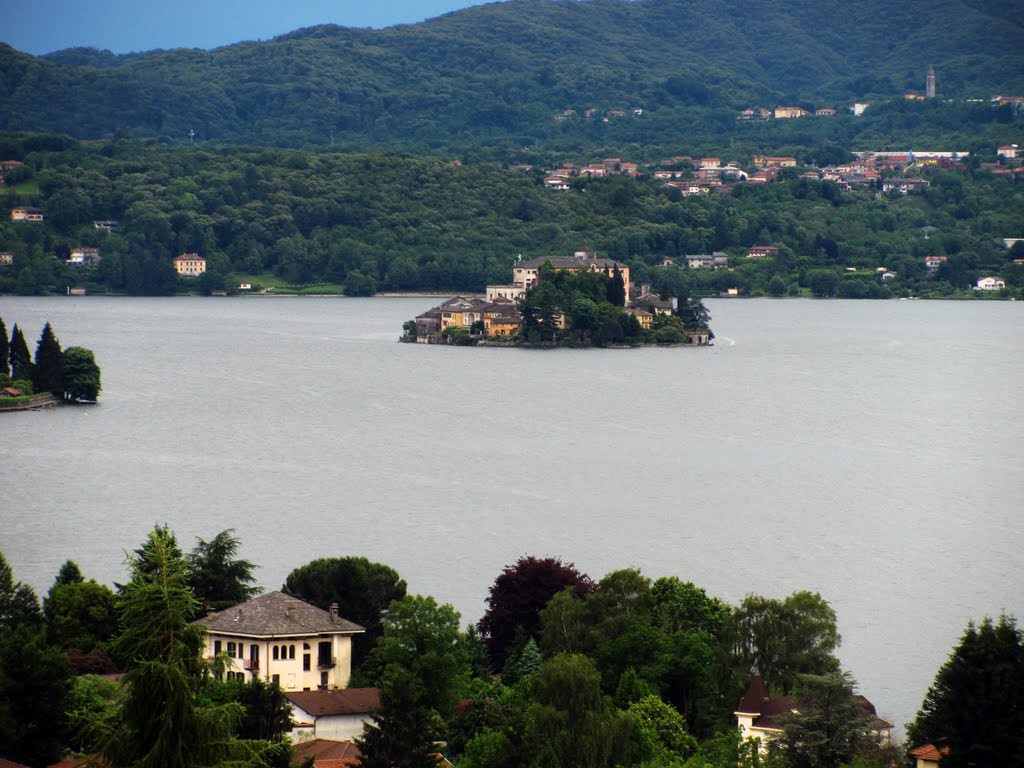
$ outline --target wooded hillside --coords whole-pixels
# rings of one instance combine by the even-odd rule
[[[194,128],[197,139],[283,146],[325,145],[354,146],[511,142],[519,145],[563,141],[659,143],[736,132],[735,110],[752,105],[794,104],[845,109],[851,101],[901,97],[906,90],[922,90],[928,65],[936,66],[939,97],[989,99],[994,93],[1024,93],[1024,14],[1012,0],[937,0],[788,3],[729,0],[589,0],[513,0],[465,9],[419,24],[372,30],[322,26],[300,30],[266,42],[242,43],[209,51],[180,49],[122,56],[79,48],[36,58],[0,45],[0,130],[52,130],[83,138],[110,137],[118,131],[180,143]],[[564,109],[626,112],[627,117],[592,121],[554,120]]]

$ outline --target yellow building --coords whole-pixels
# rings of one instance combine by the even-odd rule
[[[364,628],[339,616],[337,603],[327,612],[280,592],[271,592],[239,605],[210,615],[194,623],[205,629],[203,656],[208,660],[220,655],[226,656],[228,679],[247,680],[258,679],[275,682],[285,691],[333,690],[347,687],[350,678],[353,636],[366,632]]]
[[[775,110],[774,115],[776,119],[798,118],[800,117],[807,116],[809,112],[799,107],[787,106],[778,106]]]
[[[10,216],[12,221],[26,221],[41,222],[45,219],[43,213],[39,208],[33,207],[17,207],[12,209]]]
[[[206,259],[198,254],[192,253],[178,255],[173,260],[174,267],[179,275],[193,277],[205,273],[206,269]]]
[[[494,316],[496,317],[485,316],[484,321],[486,335],[489,337],[511,337],[518,334],[520,325],[520,321],[518,317],[504,316]]]
[[[653,313],[641,308],[626,308],[623,312],[633,315],[637,320],[643,330],[650,330],[653,324],[654,317]]]

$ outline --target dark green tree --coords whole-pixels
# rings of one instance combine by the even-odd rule
[[[364,768],[436,768],[437,764],[433,743],[435,732],[434,720],[423,698],[423,694],[414,674],[395,665],[380,686],[381,710],[373,715],[373,722],[365,725],[362,737],[355,741],[361,753],[360,764]]]
[[[62,749],[66,727],[65,707],[69,686],[69,671],[67,659],[61,651],[46,642],[38,600],[29,586],[13,581],[13,572],[5,557],[0,552],[0,753],[9,759],[32,765],[48,765],[58,760]]]
[[[383,621],[383,633],[370,655],[366,665],[377,682],[387,680],[394,668],[400,668],[412,675],[427,705],[444,719],[450,717],[459,701],[466,693],[470,677],[470,654],[460,629],[460,614],[449,604],[439,605],[432,596],[409,595],[392,602]]]
[[[54,586],[80,583],[84,581],[84,577],[78,565],[73,560],[67,560],[62,565],[54,582]]]
[[[101,376],[100,369],[96,362],[92,351],[78,346],[65,349],[63,353],[63,384],[62,388],[65,398],[73,401],[90,402],[95,402],[101,390]]]
[[[35,364],[33,372],[33,380],[34,388],[37,393],[50,392],[59,394],[62,390],[63,382],[62,368],[63,364],[63,356],[60,344],[54,333],[50,323],[46,322],[37,345],[35,356]]]
[[[11,375],[14,380],[24,380],[29,381],[33,380],[33,369],[29,350],[23,333],[16,323],[13,327],[9,348],[9,356],[11,368]]]
[[[281,688],[273,681],[263,680],[257,677],[249,681],[236,680],[209,683],[206,694],[215,703],[221,704],[233,702],[241,706],[243,713],[235,728],[237,738],[263,741],[276,746],[278,752],[268,757],[272,768],[289,768],[291,753],[286,737],[292,727],[292,711],[290,703]]]
[[[942,762],[943,766],[988,768],[1010,765],[1024,765],[1024,743],[1020,738],[1024,725],[1024,637],[1014,618],[1002,615],[997,622],[987,617],[978,625],[970,623],[949,658],[939,670],[913,723],[908,726],[906,744],[911,749],[927,743],[944,744],[949,748],[949,754]]]
[[[615,266],[607,291],[607,301],[614,306],[621,307],[625,305],[626,293],[626,288],[623,274],[619,268]]]
[[[282,591],[326,610],[337,602],[342,616],[366,628],[365,641],[354,646],[353,661],[357,665],[361,663],[382,633],[382,616],[392,601],[401,599],[406,593],[406,582],[389,566],[372,562],[364,557],[349,556],[334,558],[320,558],[293,570],[286,578]]]
[[[2,318],[0,318],[0,376],[5,376],[10,374],[10,343],[7,334],[6,326]]]
[[[219,611],[246,601],[258,595],[261,590],[255,583],[253,572],[256,566],[251,561],[236,558],[240,544],[232,528],[219,533],[209,542],[198,537],[196,545],[187,557],[188,569],[188,582],[203,611],[210,610]]]
[[[117,630],[117,621],[115,613],[115,595],[109,587],[91,580],[87,582],[55,583],[44,602],[43,611],[45,617],[47,637],[50,643],[62,649],[77,649],[88,652],[112,639]]]
[[[857,756],[877,750],[878,740],[870,735],[873,717],[860,706],[854,696],[854,683],[849,673],[835,673],[823,676],[805,675],[799,676],[795,691],[800,713],[782,717],[783,735],[776,741],[789,768],[815,768],[848,764]]]
[[[111,765],[138,768],[185,768],[214,765],[225,760],[247,761],[250,765],[266,765],[268,757],[277,750],[264,743],[234,739],[233,732],[243,713],[239,704],[209,705],[200,700],[203,687],[209,680],[207,664],[202,660],[202,627],[189,623],[198,606],[187,581],[187,566],[172,538],[158,528],[151,533],[139,553],[128,556],[131,578],[117,599],[121,633],[114,644],[120,657],[129,660],[123,681],[125,696],[116,718],[95,721],[91,734],[92,742]]]
[[[601,692],[601,676],[588,656],[561,654],[546,662],[530,679],[532,699],[526,713],[526,739],[539,763],[557,765],[563,768],[598,768],[630,763],[630,746],[636,727],[630,716],[614,708]]]

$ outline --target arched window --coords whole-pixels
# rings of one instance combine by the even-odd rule
[[[274,660],[278,660],[279,656],[279,647],[275,645],[272,652]]]
[[[294,644],[289,646],[289,659],[295,659],[295,653],[296,649]]]

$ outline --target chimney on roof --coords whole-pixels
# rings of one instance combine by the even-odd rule
[[[336,601],[330,604],[330,615],[332,623],[337,623],[339,615],[339,605]]]
[[[294,621],[294,606],[286,606],[286,617],[288,621]]]
[[[241,608],[237,609],[237,614],[234,620],[237,622],[241,621],[243,617],[243,612]]]

